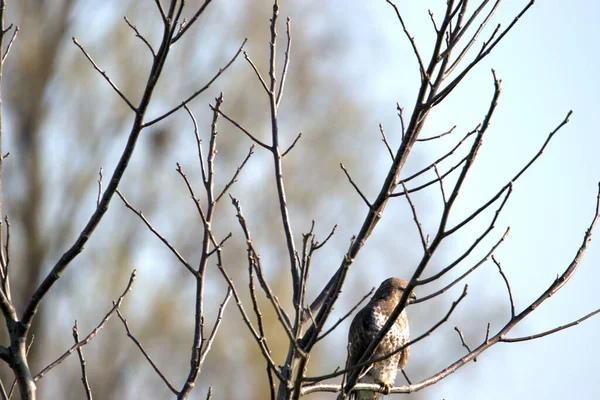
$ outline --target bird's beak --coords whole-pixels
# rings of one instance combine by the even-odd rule
[[[415,294],[413,294],[415,293],[411,294],[408,300],[407,304],[412,304],[416,299],[417,301],[417,298]]]

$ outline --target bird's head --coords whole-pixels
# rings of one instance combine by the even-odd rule
[[[375,293],[372,300],[380,299],[384,299],[389,300],[393,299],[397,303],[400,299],[408,284],[408,282],[402,279],[394,277],[391,277],[382,282],[380,286]],[[416,300],[416,296],[411,291],[407,304],[409,304]]]

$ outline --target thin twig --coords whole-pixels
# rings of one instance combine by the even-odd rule
[[[436,21],[435,21],[433,12],[430,11],[432,10],[428,10],[429,15],[435,31],[437,35],[438,33],[439,35],[439,30],[437,26]]]
[[[414,221],[417,227],[421,240],[423,251],[427,254],[429,253],[428,242],[417,214],[416,209],[409,195],[406,187],[404,182],[401,183],[406,194],[406,198],[410,206]]]
[[[470,348],[466,343],[462,332],[456,325],[454,329],[458,334],[459,336],[463,347],[465,347],[470,354],[471,350]]]
[[[217,250],[217,249],[221,250],[223,246],[226,241],[232,237],[232,233],[230,232],[229,232],[224,239],[215,246],[211,251],[207,253],[208,258],[209,257],[218,251]]]
[[[237,179],[239,175],[247,163],[252,155],[254,154],[254,150],[255,146],[253,143],[249,149],[248,153],[240,165],[236,170],[232,178],[225,186],[221,192],[217,197],[215,201],[216,202],[218,203],[223,196],[232,186],[236,181],[237,183]]]
[[[235,126],[244,133],[252,140],[257,144],[264,148],[268,150],[271,150],[271,146],[268,145],[258,139],[247,130],[234,120],[229,117],[220,110],[218,110],[210,104],[211,110],[216,111],[227,120]]]
[[[17,24],[14,29],[13,34],[11,38],[3,55],[2,54],[1,62],[4,63],[9,53],[16,38],[19,31],[19,27]]]
[[[445,205],[447,201],[445,190],[444,187],[443,177],[440,174],[440,173],[436,164],[434,164],[434,170],[436,174],[438,182],[439,182],[441,194],[442,194],[442,198]]]
[[[296,343],[295,347],[299,354],[303,354],[303,352],[295,341],[291,323],[288,316],[270,287],[264,276],[261,265],[259,256],[255,249],[246,221],[242,213],[240,201],[230,196],[237,213],[238,221],[244,233],[248,250],[249,263],[253,265],[257,275],[260,284],[266,296],[270,301],[281,325],[291,341]]]
[[[537,339],[560,331],[577,325],[586,320],[600,313],[600,308],[599,308],[574,321],[564,325],[562,325],[544,332],[528,336],[512,338],[501,337],[500,342],[513,343],[531,340]]]
[[[148,48],[153,56],[154,57],[156,57],[156,53],[151,45],[144,36],[142,36],[136,26],[132,24],[126,16],[125,15],[124,19],[127,24],[134,32],[136,37],[143,41],[143,42]]]
[[[372,207],[371,203],[368,201],[366,197],[358,187],[354,181],[352,179],[345,167],[343,163],[339,163],[341,168],[344,172],[349,181],[356,191],[358,193],[369,209],[373,208]]]
[[[34,378],[36,382],[42,378],[52,369],[64,361],[68,356],[81,347],[89,343],[99,332],[110,318],[120,307],[125,297],[130,291],[135,280],[137,272],[134,269],[131,274],[126,288],[116,302],[113,302],[113,306],[101,321],[98,326],[83,339],[74,345],[54,361],[41,370]]]
[[[245,39],[235,54],[231,59],[224,67],[220,68],[218,72],[210,79],[206,85],[196,91],[186,99],[181,102],[181,104],[175,107],[150,121],[143,124],[141,128],[146,128],[166,118],[177,111],[182,108],[190,102],[199,95],[208,89],[233,63],[237,58],[241,52],[247,40]]]
[[[402,179],[403,182],[407,183],[412,180],[425,173],[434,167],[434,165],[439,165],[443,161],[455,153],[458,148],[472,135],[479,130],[481,124],[478,124],[476,128],[468,132],[451,150],[440,157],[426,167],[420,170],[406,178]],[[404,193],[396,193],[389,196],[391,197],[404,195]],[[453,171],[457,166],[461,165],[464,159],[449,171],[449,172]],[[429,185],[433,183],[437,182],[437,180],[432,180]],[[414,188],[411,192],[416,190]]]
[[[288,149],[283,152],[281,156],[282,158],[284,157],[291,151],[302,136],[302,132],[300,132],[294,140],[292,144],[288,147]]]
[[[87,374],[86,366],[86,362],[84,358],[82,347],[78,347],[77,351],[80,363],[82,373],[82,377],[81,379],[86,393],[86,397],[88,400],[92,400],[92,394]],[[73,337],[76,344],[79,343],[79,336],[77,320],[76,319],[72,331]]]
[[[91,63],[95,70],[99,72],[115,91],[125,102],[130,108],[133,111],[137,114],[138,110],[130,101],[120,90],[108,76],[105,71],[100,68],[91,57],[79,42],[73,37],[72,40],[75,45],[81,50],[90,63]]]
[[[504,241],[508,235],[510,231],[510,227],[507,228],[504,234],[488,252],[485,256],[480,259],[476,264],[464,273],[447,285],[441,289],[431,294],[426,296],[420,297],[412,302],[414,304],[427,301],[444,293],[461,281],[475,270],[480,266],[484,264]]]
[[[155,0],[155,2],[156,4],[162,19],[164,24],[166,25],[168,22],[167,17],[160,1],[161,0]]]
[[[97,203],[97,207],[99,207],[102,195],[102,187],[103,173],[103,169],[104,168],[100,167],[99,172],[98,187]]]
[[[128,324],[127,320],[119,310],[117,310],[117,314],[123,325],[126,331],[127,336],[131,339],[138,348],[155,371],[173,394],[178,395],[179,393],[164,375],[149,355],[145,350],[140,341],[132,334]]]
[[[232,291],[230,287],[228,287],[225,298],[224,299],[219,307],[218,314],[214,325],[209,338],[203,348],[201,357],[199,365],[202,366],[207,355],[211,348],[223,318],[224,311],[232,295]]]
[[[116,192],[127,208],[139,217],[153,234],[167,247],[188,270],[188,271],[194,275],[196,275],[196,271],[194,269],[183,257],[174,247],[170,242],[161,235],[152,225],[143,214],[141,211],[137,210],[130,204],[118,189]]]
[[[206,216],[202,208],[199,200],[194,191],[192,186],[190,182],[179,163],[178,162],[176,170],[180,175],[184,181],[189,192],[190,196],[194,202],[194,203],[205,227],[207,224]]]
[[[220,262],[216,264],[232,291],[236,304],[244,322],[248,328],[258,345],[264,358],[270,366],[272,371],[280,381],[285,381],[277,365],[271,356],[270,351],[266,345],[264,337],[260,336],[252,324],[244,307],[233,281]],[[216,255],[220,255],[218,251]]]
[[[324,246],[330,239],[335,233],[338,227],[338,226],[336,223],[328,235],[324,240],[324,241],[320,243],[318,242],[315,243],[313,247],[314,250],[317,250]]]
[[[397,107],[398,115],[401,125],[401,139],[404,140],[406,134],[406,130],[404,118],[403,114],[404,112],[404,108],[400,107],[399,103],[396,104]]]
[[[202,140],[200,137],[199,131],[198,124],[194,115],[188,105],[185,105],[184,108],[186,110],[192,121],[194,129],[194,133],[197,145],[198,157],[203,181],[206,186],[208,180],[206,170],[204,163],[204,158],[202,148]]]
[[[391,5],[394,9],[401,25],[406,36],[410,42],[414,53],[418,61],[421,74],[423,81],[427,81],[429,78],[426,71],[425,66],[422,59],[415,42],[414,37],[412,37],[408,31],[404,21],[401,15],[397,6],[390,0],[386,0],[387,3]]]
[[[281,81],[278,92],[276,100],[276,105],[278,109],[281,99],[283,94],[283,90],[285,85],[287,74],[290,58],[292,37],[291,36],[291,21],[290,17],[287,17],[287,26],[286,30],[287,36],[287,47],[285,53],[285,58],[281,77]]]
[[[3,289],[6,297],[8,301],[11,301],[10,278],[9,270],[10,264],[10,241],[11,237],[10,232],[10,220],[7,214],[4,219],[6,227],[6,238],[4,246],[4,253],[2,258],[3,262],[4,275],[2,283]]]
[[[246,60],[252,68],[254,71],[256,75],[267,94],[270,93],[269,89],[266,83],[255,64],[253,62],[248,55],[246,51],[243,52],[243,53]]]
[[[451,129],[438,135],[431,137],[419,139],[417,139],[417,142],[424,142],[434,140],[443,137],[452,133],[456,127],[456,125],[454,125]]]
[[[362,303],[374,293],[376,287],[373,287],[365,296],[350,309],[350,311],[343,316],[326,331],[319,336],[315,341],[319,341],[324,338],[334,330],[346,319],[355,312]]]
[[[383,127],[381,123],[379,123],[379,127],[382,138],[382,140],[386,147],[389,153],[392,160],[394,159],[394,154],[392,149],[388,141],[384,131]]]
[[[180,28],[179,32],[175,35],[171,41],[171,44],[173,44],[179,40],[191,26],[195,23],[198,18],[204,11],[211,1],[212,0],[205,0],[203,4],[201,5],[197,11],[187,23]],[[183,1],[182,4],[184,3]]]
[[[511,288],[507,277],[503,271],[500,262],[499,263],[493,255],[491,257],[495,265],[497,266],[498,270],[504,281],[508,292],[511,311],[511,318],[514,318],[516,313],[515,312],[515,305],[513,296]]]

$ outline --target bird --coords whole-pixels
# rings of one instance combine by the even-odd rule
[[[409,282],[399,278],[392,277],[383,281],[367,305],[358,312],[351,323],[348,336],[348,355],[347,368],[357,365],[360,359],[378,332],[384,325],[400,300]],[[394,383],[398,370],[404,368],[408,360],[409,352],[409,346],[401,351],[383,360],[376,362],[369,366],[361,369],[358,383],[377,383],[386,389],[387,395]],[[390,353],[399,348],[408,342],[410,334],[406,310],[403,310],[391,328],[375,350],[372,358],[380,357]],[[349,398],[359,400],[376,400],[382,397],[381,392],[366,391],[362,390],[352,392]],[[412,292],[408,301],[416,299]]]

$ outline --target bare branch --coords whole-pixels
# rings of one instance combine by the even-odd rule
[[[432,10],[428,10],[429,15],[435,31],[437,35],[438,33],[439,35],[439,30],[437,26],[436,21],[435,21],[433,12],[430,11]]]
[[[188,22],[184,25],[182,23],[182,26],[179,31],[173,38],[171,41],[172,45],[173,44],[179,40],[191,26],[195,23],[198,18],[204,11],[211,1],[212,0],[205,0],[204,2]]]
[[[127,208],[139,217],[153,234],[167,247],[188,270],[191,273],[195,276],[196,272],[194,269],[168,241],[156,230],[146,218],[141,211],[136,210],[125,198],[118,189],[116,192],[123,202]]]
[[[125,15],[124,19],[127,24],[134,32],[136,37],[137,37],[147,46],[151,53],[153,57],[156,57],[156,53],[151,45],[143,35],[142,36],[136,26],[132,24],[126,16]]]
[[[406,187],[404,182],[401,182],[402,185],[406,194],[406,198],[410,206],[414,221],[416,225],[421,239],[421,243],[424,251],[427,255],[429,253],[428,242],[427,244],[426,236],[423,230],[422,226],[420,222],[414,205],[408,194],[408,191]]]
[[[404,191],[390,194],[389,197],[397,197],[404,196],[408,193],[412,193],[420,191],[436,183],[440,182],[449,175],[461,166],[467,161],[467,157],[464,157],[443,174],[423,184],[413,188],[409,189],[408,192]],[[413,177],[402,180],[400,183],[405,183]],[[428,169],[431,168],[436,169],[436,164],[432,164]],[[445,204],[447,202],[445,198],[444,200]]]
[[[338,227],[337,223],[332,229],[329,234],[322,243],[320,243],[316,242],[313,247],[314,250],[317,250],[324,246],[335,233]]]
[[[266,341],[264,337],[259,335],[256,331],[249,318],[233,282],[221,263],[219,262],[217,266],[227,282],[232,291],[236,304],[244,322],[248,328],[258,345],[264,358],[268,363],[271,369],[280,381],[285,381],[277,365],[271,357],[270,351],[266,345]],[[218,251],[216,255],[220,255]]]
[[[499,340],[502,342],[509,343],[513,343],[531,340],[538,339],[571,327],[575,326],[599,313],[600,313],[600,308],[599,308],[572,322],[564,325],[562,325],[544,332],[528,336],[513,338],[509,338],[503,337]]]
[[[486,44],[484,46],[485,50],[482,50],[472,62],[453,80],[442,90],[431,99],[431,104],[436,105],[449,95],[458,84],[470,71],[477,64],[484,58],[491,53],[491,52],[495,47],[514,26],[533,4],[535,0],[531,0],[514,19],[504,31],[492,42],[491,40]]]
[[[14,379],[11,385],[8,395],[9,400],[12,396],[12,395],[17,383],[17,379]],[[27,346],[26,351],[26,355],[28,355],[31,348],[33,344],[35,337],[35,335],[32,335],[29,343]]]
[[[254,71],[256,75],[267,94],[271,93],[270,92],[268,87],[266,83],[255,64],[253,62],[248,55],[246,51],[243,52],[243,53],[246,60],[252,68]]]
[[[138,348],[155,371],[173,394],[178,395],[179,393],[164,375],[151,358],[145,350],[140,341],[132,334],[128,324],[127,320],[119,310],[117,310],[117,314],[123,325],[126,331],[127,336],[131,339]]]
[[[463,333],[461,331],[456,325],[454,329],[458,334],[460,339],[463,347],[465,347],[469,353],[472,351],[466,343],[464,339]],[[476,359],[473,360],[476,361]]]
[[[330,333],[338,327],[341,323],[355,312],[361,304],[373,294],[375,290],[374,286],[365,296],[350,309],[350,311],[343,316],[326,331],[321,334],[316,340],[319,341],[326,337]]]
[[[458,148],[473,134],[479,130],[481,124],[477,124],[479,125],[473,130],[469,132],[448,152],[430,164],[426,167],[418,171],[410,176],[401,180],[406,183],[412,180],[423,174],[431,169],[436,165],[438,165],[443,161],[455,153]],[[404,193],[395,193],[389,196],[392,197],[404,195]],[[453,171],[457,166],[462,164],[463,160],[449,171]],[[437,182],[437,179],[428,183],[431,184]],[[411,192],[416,190],[412,189]]]
[[[155,2],[156,4],[162,19],[164,24],[166,25],[168,22],[167,17],[160,1],[161,0],[155,0]]]
[[[213,111],[216,111],[227,120],[235,126],[244,133],[253,141],[257,144],[266,149],[270,151],[271,151],[271,146],[268,145],[258,139],[247,130],[234,120],[229,117],[220,110],[218,110],[214,107],[212,105],[210,106]]]
[[[116,302],[113,302],[113,306],[109,312],[105,316],[97,327],[85,338],[74,345],[58,358],[40,371],[34,378],[36,382],[42,378],[52,369],[64,361],[68,356],[81,347],[89,343],[99,332],[110,318],[120,307],[126,295],[129,293],[136,278],[136,270],[133,270],[126,288]]]
[[[501,267],[501,265],[492,254],[492,259],[499,271],[499,272],[503,279],[507,288],[510,303],[511,311],[511,318],[515,318],[515,305],[514,300],[508,279]]]
[[[253,144],[250,148],[248,153],[240,165],[236,170],[232,178],[225,186],[221,192],[217,197],[215,201],[216,202],[218,203],[219,201],[226,192],[232,187],[235,182],[237,182],[237,179],[242,170],[245,166],[250,158],[254,153],[254,151],[255,145]]]
[[[453,63],[447,68],[445,72],[445,76],[450,75],[454,69],[458,66],[461,61],[468,52],[472,46],[476,41],[483,29],[488,23],[500,4],[501,0],[497,0],[496,2],[484,20],[480,25],[467,44],[461,51],[459,55]],[[465,26],[461,31],[458,36],[459,36],[455,41],[456,43],[460,40],[460,36],[462,36],[467,30],[471,24],[476,18],[479,13],[485,6],[490,0],[486,0],[481,3],[478,9],[474,12],[469,20]]]
[[[256,251],[245,219],[242,213],[240,202],[236,199],[230,196],[233,204],[236,209],[238,221],[244,233],[248,250],[248,255],[249,263],[253,266],[258,278],[260,284],[266,296],[270,301],[277,316],[288,337],[291,341],[295,342],[294,335],[292,331],[292,326],[288,316],[270,287],[264,276],[260,260],[260,257]],[[296,346],[299,354],[303,353],[297,344]]]
[[[444,187],[443,177],[440,174],[438,168],[436,164],[434,164],[434,170],[436,174],[436,176],[440,186],[440,190],[444,204],[448,203],[447,202],[447,199]],[[409,192],[410,191],[407,191],[407,197]]]
[[[71,262],[76,257],[81,253],[85,245],[106,213],[113,196],[128,166],[134,151],[143,126],[143,121],[155,88],[163,69],[170,48],[168,44],[172,34],[165,21],[165,27],[158,56],[154,58],[152,66],[148,75],[148,80],[141,97],[139,108],[134,108],[136,112],[127,141],[119,159],[99,205],[93,213],[75,241],[62,255],[32,295],[24,311],[20,321],[26,334],[31,326],[32,321],[36,314],[42,300]],[[26,363],[21,362],[21,366],[27,367]]]
[[[444,293],[451,288],[456,284],[461,281],[475,270],[480,266],[484,264],[504,241],[509,233],[511,228],[508,227],[503,235],[484,257],[479,260],[476,264],[464,273],[447,285],[441,289],[427,296],[421,296],[417,299],[412,302],[414,304],[427,301]]]
[[[139,109],[133,105],[130,101],[118,88],[108,76],[105,71],[100,68],[94,61],[91,57],[79,42],[73,37],[72,40],[75,45],[81,50],[90,63],[91,63],[95,70],[99,72],[115,91],[125,102],[130,108],[133,111],[137,114]]]
[[[302,136],[302,132],[300,132],[294,140],[292,144],[288,147],[288,149],[283,152],[281,156],[282,158],[286,156],[294,147],[301,137]]]
[[[398,114],[399,119],[401,124],[401,137],[403,141],[405,139],[406,131],[405,123],[403,113],[404,113],[404,109],[397,103],[396,103]]]
[[[276,105],[278,109],[281,99],[283,94],[283,90],[285,85],[287,74],[290,58],[292,37],[291,36],[291,21],[290,17],[287,17],[287,27],[286,31],[287,35],[287,47],[285,53],[285,57],[281,79],[281,84],[280,84],[276,100]]]
[[[206,226],[207,222],[206,216],[202,208],[199,200],[196,196],[192,186],[182,168],[178,162],[176,170],[180,175],[183,179],[190,195],[202,220],[204,226]]]
[[[3,302],[5,298],[7,303],[4,303],[3,308],[8,305],[11,301],[10,278],[9,270],[10,264],[10,238],[11,240],[10,220],[7,214],[4,219],[6,227],[6,239],[4,244],[3,249],[0,249],[0,256],[2,276],[2,289],[4,293]],[[5,313],[4,316],[9,315]]]
[[[456,125],[454,125],[451,129],[438,135],[431,137],[421,139],[417,139],[417,142],[424,142],[434,140],[443,137],[452,133],[456,127]]]
[[[202,366],[207,355],[211,348],[223,318],[223,314],[227,305],[232,294],[232,290],[229,286],[225,297],[219,308],[218,314],[214,325],[208,340],[202,350],[202,354],[200,360],[200,366]]]
[[[181,104],[175,107],[150,121],[143,124],[141,128],[146,128],[166,118],[177,111],[182,108],[190,102],[199,95],[208,89],[233,63],[237,58],[242,51],[243,47],[248,39],[245,39],[235,54],[231,59],[224,67],[220,68],[218,72],[212,77],[206,85],[196,91],[186,99],[181,102]]]
[[[77,351],[80,363],[82,373],[82,377],[81,379],[86,393],[86,397],[88,400],[92,400],[92,395],[87,374],[86,366],[86,362],[84,358],[83,352],[80,346]],[[79,336],[77,320],[76,319],[72,331],[72,333],[76,344],[79,343]]]
[[[10,51],[19,31],[19,26],[15,26],[14,31],[13,29],[13,34],[1,59],[1,63],[4,63],[9,54]],[[11,27],[7,28],[10,29],[10,28]]]
[[[103,169],[101,166],[99,172],[98,186],[97,205],[97,207],[99,207],[102,195],[102,187],[103,173]]]
[[[388,141],[383,128],[382,124],[380,123],[379,125],[380,131],[382,138],[382,140],[386,147],[389,153],[392,160],[394,159],[394,156],[393,151]]]
[[[202,141],[199,134],[199,130],[198,125],[196,119],[194,115],[188,106],[189,105],[185,105],[184,107],[191,119],[193,124],[194,129],[194,133],[197,145],[198,157],[201,171],[204,184],[206,185],[208,181],[207,175],[204,163],[204,158],[202,148]]]
[[[404,21],[401,15],[397,6],[390,0],[386,0],[387,3],[391,5],[394,9],[402,27],[404,32],[410,43],[413,49],[413,51],[418,61],[421,74],[421,79],[424,81],[428,81],[429,77],[427,74],[425,66],[422,59],[415,42],[414,37],[412,37],[408,31]]]
[[[349,181],[356,191],[358,193],[369,209],[373,208],[372,207],[371,203],[370,203],[362,192],[355,183],[350,176],[343,163],[339,163],[341,168],[344,172]]]

